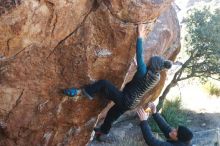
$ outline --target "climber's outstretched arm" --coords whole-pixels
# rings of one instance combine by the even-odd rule
[[[157,113],[156,107],[154,103],[150,102],[149,104],[148,102],[148,106],[151,110],[153,114],[152,115],[155,121],[159,127],[160,129],[164,134],[167,139],[171,138],[169,136],[169,134],[171,131],[172,130],[170,126],[165,120],[159,113]]]
[[[143,39],[145,34],[144,29],[144,27],[145,29],[144,24],[139,24],[137,29],[138,33],[138,36],[136,46],[136,52],[137,68],[137,75],[139,76],[143,76],[145,75],[147,71],[147,67],[145,63],[144,64],[144,59],[142,53],[143,55]]]

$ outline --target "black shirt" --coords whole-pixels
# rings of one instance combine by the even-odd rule
[[[156,122],[158,125],[160,129],[164,134],[164,135],[168,140],[166,141],[162,141],[157,139],[154,137],[150,128],[147,121],[145,120],[140,122],[142,123],[140,124],[143,135],[144,138],[146,143],[150,146],[189,146],[191,145],[180,141],[175,141],[169,140],[170,138],[169,135],[170,130],[171,132],[171,128],[164,119],[164,118],[159,115],[161,114],[156,113],[152,115],[154,116],[153,117]]]

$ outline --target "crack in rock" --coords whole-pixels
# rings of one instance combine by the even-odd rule
[[[14,106],[12,108],[8,113],[6,116],[6,120],[4,121],[7,121],[8,120],[10,115],[12,114],[14,110],[18,105],[21,101],[21,97],[23,96],[24,90],[23,88],[21,92],[21,93],[17,99]]]

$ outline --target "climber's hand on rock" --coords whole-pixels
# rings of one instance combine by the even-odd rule
[[[138,32],[138,37],[144,38],[146,33],[145,30],[145,24],[138,24],[137,30]]]
[[[137,111],[138,117],[139,115],[140,121],[142,121],[147,120],[149,116],[149,112],[145,112],[143,108],[139,108]]]

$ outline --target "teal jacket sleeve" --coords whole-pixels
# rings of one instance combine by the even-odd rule
[[[143,42],[142,38],[138,37],[137,39],[136,48],[136,55],[137,65],[137,69],[136,76],[141,77],[142,77],[146,74],[147,70],[147,67],[145,63],[144,64],[143,51]]]

